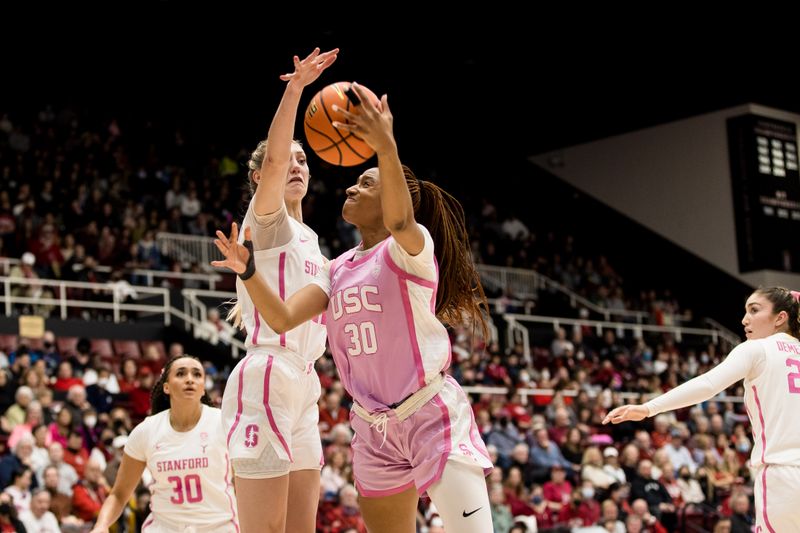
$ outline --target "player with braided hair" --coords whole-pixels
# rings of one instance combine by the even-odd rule
[[[462,324],[467,317],[484,325],[481,308],[486,302],[470,253],[463,211],[458,201],[438,186],[418,179],[400,163],[386,95],[375,107],[357,84],[352,84],[361,101],[359,115],[342,111],[348,122],[333,125],[362,137],[378,154],[378,167],[366,170],[348,190],[341,214],[345,220],[358,228],[363,241],[325,266],[313,282],[284,301],[250,263],[253,254],[238,241],[238,230],[235,226],[229,239],[219,231],[216,243],[226,260],[211,263],[238,272],[254,304],[271,328],[278,332],[289,331],[325,311],[329,343],[343,385],[354,399],[351,421],[353,429],[354,470],[363,515],[369,530],[385,533],[413,531],[419,494],[429,493],[448,531],[479,533],[493,530],[484,475],[493,467],[474,420],[470,404],[458,383],[446,374],[452,353],[445,324]],[[249,241],[250,227],[245,227],[245,239]]]

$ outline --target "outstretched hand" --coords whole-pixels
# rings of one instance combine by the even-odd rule
[[[332,124],[335,128],[353,133],[364,140],[375,152],[380,153],[394,146],[393,125],[393,117],[389,108],[387,94],[383,95],[378,107],[374,105],[367,95],[357,83],[353,82],[351,86],[358,96],[361,102],[357,107],[358,113],[350,112],[334,104],[333,110],[342,114],[347,121],[346,123],[335,121]]]
[[[218,249],[226,259],[219,261],[212,261],[210,265],[217,267],[228,268],[237,274],[241,274],[245,272],[247,264],[250,258],[250,251],[242,244],[238,243],[238,225],[234,222],[231,228],[231,233],[229,238],[220,230],[216,231],[217,238],[213,241]],[[247,241],[251,240],[251,230],[249,226],[244,229],[244,236]]]
[[[318,78],[322,72],[326,69],[336,60],[339,49],[337,48],[327,52],[321,53],[317,46],[306,59],[300,60],[298,56],[294,56],[293,60],[295,69],[293,73],[284,74],[280,76],[280,80],[298,84],[302,87],[307,86]]]
[[[606,415],[602,422],[604,425],[610,423],[616,424],[628,421],[640,421],[647,417],[649,413],[647,408],[643,405],[624,405],[614,409]]]

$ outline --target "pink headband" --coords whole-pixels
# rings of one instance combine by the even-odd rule
[[[790,291],[791,296],[795,299],[793,300],[800,302],[800,291]]]

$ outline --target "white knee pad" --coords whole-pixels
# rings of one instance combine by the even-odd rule
[[[429,487],[427,491],[438,512],[444,523],[445,530],[463,533],[489,533],[493,531],[490,506],[484,472],[481,467],[470,465],[449,459],[444,469],[441,479]]]

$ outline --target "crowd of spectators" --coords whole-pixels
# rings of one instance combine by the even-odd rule
[[[453,362],[450,372],[464,387],[504,387],[509,393],[472,392],[469,397],[496,467],[487,479],[496,533],[594,528],[598,531],[678,531],[689,521],[713,531],[745,531],[752,523],[752,484],[746,462],[752,445],[747,417],[740,402],[711,402],[636,425],[601,426],[606,411],[624,401],[623,393],[658,394],[706,370],[723,358],[728,347],[708,342],[681,341],[670,336],[621,336],[618,330],[574,327],[535,336],[528,361],[525,346],[487,342],[468,328],[452,330]],[[9,272],[10,276],[128,284],[135,300],[136,268],[201,273],[207,266],[171,259],[158,249],[156,233],[167,232],[209,236],[238,218],[247,202],[242,161],[248,149],[196,148],[179,127],[166,136],[155,124],[93,119],[74,109],[45,107],[33,116],[0,115],[0,256],[21,259]],[[41,344],[20,338],[0,355],[0,526],[5,530],[20,522],[33,532],[56,520],[64,531],[83,531],[93,520],[114,479],[127,433],[148,413],[150,389],[165,357],[182,353],[180,344],[170,346],[167,354],[147,350],[139,357],[99,358],[84,341],[73,352],[59,351],[50,333]],[[694,319],[668,292],[627,285],[606,257],[584,251],[579,237],[541,229],[483,198],[478,209],[468,210],[475,260],[488,264],[534,269],[608,310],[645,310],[653,324],[673,325]],[[365,532],[353,485],[348,400],[328,354],[316,363],[323,387],[319,408],[326,464],[323,470],[317,530],[328,533]],[[355,244],[359,237],[346,224],[323,224],[346,184],[312,179],[306,218],[319,232],[324,253],[329,257]],[[118,532],[137,531],[147,511],[146,478],[118,524]],[[227,344],[235,334],[213,308],[200,337]],[[206,360],[209,392],[219,403],[229,367]],[[424,499],[419,508],[418,531],[441,532],[441,522],[434,507]],[[48,295],[46,286],[18,285],[19,294],[37,298]],[[28,304],[14,311],[48,315],[49,306]],[[76,289],[77,298],[108,299],[97,291]],[[515,294],[499,292],[501,305],[514,306]],[[175,289],[192,282],[167,280]],[[103,317],[88,311],[83,318],[97,320]],[[533,312],[547,314],[539,301]],[[529,389],[553,390],[528,394]],[[739,385],[730,394],[742,395]]]

